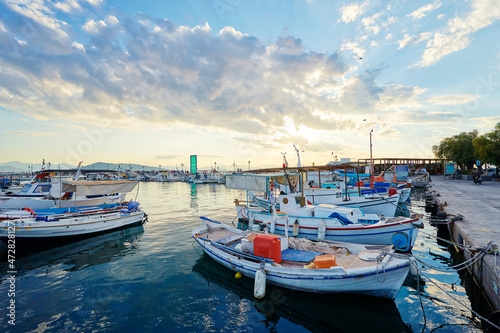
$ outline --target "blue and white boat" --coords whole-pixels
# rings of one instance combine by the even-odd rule
[[[229,269],[255,280],[254,297],[259,298],[264,296],[267,283],[295,290],[314,293],[349,294],[359,294],[385,298],[394,300],[398,293],[410,269],[412,259],[409,255],[396,254],[387,247],[383,248],[349,244],[341,244],[328,242],[317,242],[291,237],[279,237],[279,247],[277,257],[258,254],[256,243],[257,234],[250,231],[243,231],[224,224],[209,222],[204,218],[203,225],[192,230],[192,237],[203,248],[204,252],[214,260]],[[317,265],[317,258],[325,255],[333,258],[333,263],[325,267]]]
[[[243,189],[262,192],[267,191],[270,207],[274,208],[279,204],[279,210],[274,209],[270,210],[255,206],[248,205],[242,205],[237,199],[235,203],[239,218],[249,221],[249,228],[255,228],[259,230],[267,226],[272,233],[283,234],[289,233],[299,237],[368,244],[392,244],[396,238],[402,245],[400,250],[409,252],[415,243],[418,233],[418,228],[423,225],[418,217],[387,217],[376,214],[366,213],[363,208],[342,206],[330,204],[310,204],[306,196],[301,193],[280,193],[275,199],[273,192],[269,192],[269,185],[276,182],[280,184],[284,182],[300,184],[300,174],[273,173],[275,174],[254,174],[228,175],[226,184],[227,188]],[[395,200],[394,204],[397,205],[397,196],[394,196]]]

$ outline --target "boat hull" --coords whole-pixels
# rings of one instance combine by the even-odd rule
[[[337,294],[358,294],[386,298],[394,300],[398,293],[410,269],[410,260],[399,260],[397,264],[389,264],[385,268],[379,267],[374,269],[373,267],[348,270],[338,267],[327,269],[292,269],[265,264],[266,281],[271,284],[305,292]],[[240,259],[214,247],[209,242],[195,238],[207,255],[220,264],[227,268],[253,279],[261,264],[256,262]]]
[[[33,219],[8,220],[0,223],[0,239],[7,244],[9,234],[15,233],[15,243],[45,242],[70,239],[82,238],[143,223],[145,216],[143,211],[126,213],[114,213],[102,215],[94,215],[80,216],[76,218],[67,218],[51,222],[37,222]]]
[[[320,223],[322,222],[326,225],[325,238],[327,240],[364,244],[384,244],[389,245],[393,244],[393,235],[397,233],[403,233],[410,243],[409,251],[414,246],[418,233],[418,229],[413,223],[417,224],[420,219],[407,219],[401,222],[386,223],[382,222],[371,225],[357,224],[339,225],[338,220],[331,218],[303,217],[299,216],[288,215],[288,235],[293,235],[295,221],[299,222],[298,233],[297,237],[301,237],[314,240],[319,238],[320,230]],[[275,229],[270,231],[281,235],[285,235],[286,224],[284,218],[287,216],[278,216],[277,220],[273,222],[273,214],[254,211],[247,212],[244,207],[240,212],[243,218],[249,220],[253,216],[254,223],[258,223],[262,225],[267,221]]]
[[[387,196],[367,196],[363,197],[355,196],[348,196],[348,200],[345,200],[345,194],[336,190],[318,189],[310,189],[305,192],[306,200],[315,205],[320,204],[332,204],[341,207],[356,207],[361,209],[366,214],[372,214],[383,215],[387,217],[392,217],[395,215],[399,199],[399,195]]]

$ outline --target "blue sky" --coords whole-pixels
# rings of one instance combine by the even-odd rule
[[[234,163],[243,168],[279,165],[282,152],[287,152],[291,163],[296,163],[294,144],[300,148],[303,165],[326,164],[335,155],[346,158],[364,158],[369,156],[369,131],[374,129],[374,157],[433,157],[431,147],[445,137],[474,129],[487,133],[500,119],[500,22],[500,7],[496,0],[440,1],[319,1],[258,1],[236,0],[186,1],[24,0],[0,2],[0,119],[1,161],[39,162],[43,159],[52,163],[88,164],[100,161],[170,166],[188,164],[190,154],[198,154],[199,165],[232,169]]]

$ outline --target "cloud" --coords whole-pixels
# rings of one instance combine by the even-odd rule
[[[479,30],[491,25],[494,21],[500,18],[500,8],[496,0],[473,0],[471,3],[471,11],[464,17],[456,17],[448,20],[447,27],[441,31],[434,33],[433,37],[429,40],[427,44],[421,60],[416,65],[420,67],[426,67],[434,64],[445,56],[464,49],[470,45],[471,41],[471,35]]]
[[[215,33],[208,24],[191,27],[177,26],[168,20],[156,20],[144,14],[115,16],[104,13],[101,18],[81,19],[80,31],[67,30],[68,38],[59,40],[59,49],[66,52],[55,52],[49,39],[38,42],[51,45],[45,49],[31,40],[15,52],[0,52],[0,63],[5,64],[0,70],[0,104],[7,109],[38,119],[59,119],[87,124],[111,121],[114,126],[131,126],[139,122],[151,126],[176,126],[212,128],[243,137],[259,137],[264,141],[308,144],[310,135],[336,130],[353,131],[367,125],[358,123],[362,115],[413,108],[421,103],[422,88],[409,86],[379,84],[376,79],[383,69],[377,68],[354,75],[340,52],[315,52],[306,50],[301,39],[291,36],[281,37],[273,42],[265,42],[228,26]],[[354,42],[346,42],[341,49],[362,56],[366,50]],[[390,120],[380,121],[381,132],[392,136]],[[68,27],[64,22],[59,22],[59,27]],[[17,32],[8,30],[15,37]],[[0,38],[8,38],[0,32]]]
[[[58,2],[54,4],[54,7],[66,13],[68,13],[80,11],[82,10],[82,8],[79,3],[75,0],[67,0],[64,2]]]
[[[360,4],[356,3],[350,4],[346,6],[340,8],[339,11],[341,15],[341,21],[345,23],[349,23],[354,21],[366,11],[369,2],[365,1],[364,3]]]
[[[422,7],[409,14],[408,17],[412,17],[413,21],[418,20],[425,17],[427,14],[427,12],[429,12],[438,8],[441,6],[441,2],[437,1],[435,1],[435,2]]]
[[[398,49],[401,49],[408,45],[413,45],[418,43],[422,41],[430,39],[432,37],[432,33],[428,32],[425,32],[418,35],[414,35],[410,36],[409,34],[405,34],[403,39],[399,40],[397,43],[399,44]]]
[[[177,159],[181,156],[177,155],[170,155],[158,154],[154,156],[156,160],[157,159],[163,159],[168,160],[173,159]]]
[[[68,33],[69,28],[66,22],[56,18],[52,9],[47,6],[43,0],[34,0],[21,2],[9,0],[0,5],[0,12],[6,14],[3,27],[29,43],[34,43],[53,53],[67,53],[69,48],[67,44],[70,39]]]
[[[444,95],[442,96],[438,96],[427,99],[427,102],[437,105],[459,105],[468,103],[473,101],[479,98],[479,96],[475,95]]]
[[[344,50],[351,51],[359,57],[363,57],[366,51],[366,50],[358,45],[356,42],[353,42],[345,41],[343,45],[342,46],[341,50]]]
[[[40,132],[22,131],[5,131],[3,132],[7,135],[26,136],[36,137],[39,136],[47,136],[54,135],[57,133],[45,132]]]

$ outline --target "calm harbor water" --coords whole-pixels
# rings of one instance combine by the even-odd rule
[[[66,332],[70,331],[175,332],[420,332],[426,323],[425,331],[448,332],[482,332],[480,321],[468,310],[454,301],[456,299],[469,307],[471,303],[456,272],[425,271],[425,275],[437,282],[439,287],[431,283],[419,284],[419,293],[416,280],[407,280],[395,302],[366,297],[315,295],[292,291],[268,285],[266,299],[257,302],[253,297],[253,280],[247,278],[235,279],[234,273],[220,266],[204,255],[191,238],[190,231],[201,223],[199,216],[204,216],[227,223],[237,223],[233,199],[245,199],[245,192],[226,189],[224,185],[197,185],[182,183],[141,183],[136,198],[149,216],[148,224],[83,240],[76,243],[50,248],[23,249],[25,253],[16,259],[16,326],[9,325],[6,309],[9,304],[5,246],[0,247],[0,332]],[[435,241],[436,230],[426,219],[424,233],[420,233],[413,254],[421,259],[438,266],[445,267],[453,263],[445,243]],[[413,201],[407,207],[416,212],[424,213],[423,202],[413,195]],[[419,294],[422,299],[425,319],[420,305]],[[137,193],[132,193],[127,199],[133,199]]]

